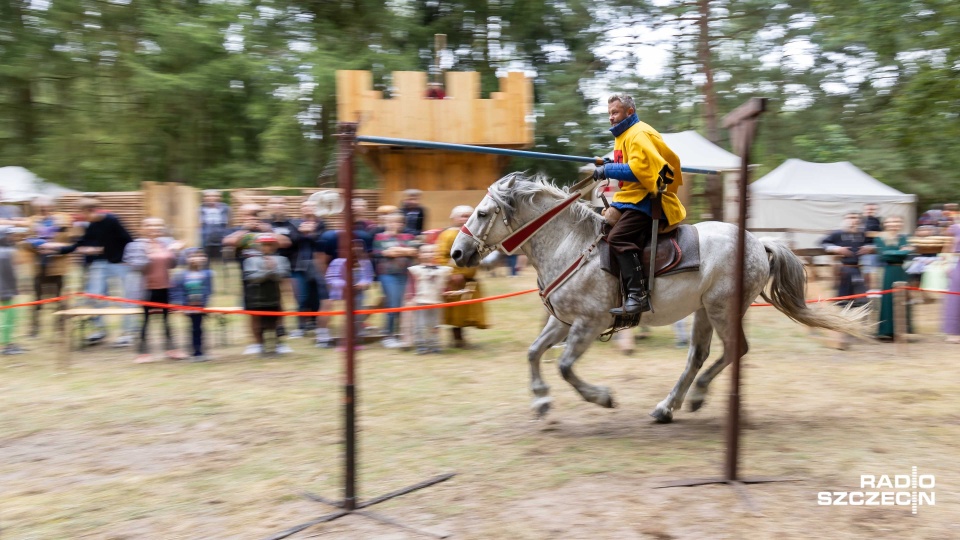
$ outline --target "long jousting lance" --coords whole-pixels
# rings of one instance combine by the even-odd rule
[[[460,144],[397,138],[366,136],[357,136],[355,140],[359,143],[381,144],[391,146],[412,147],[429,149],[500,155],[518,157],[587,163],[601,166],[604,162],[603,158],[568,155],[520,150],[496,147]],[[694,174],[716,174],[721,171],[697,168],[681,167],[682,172]]]

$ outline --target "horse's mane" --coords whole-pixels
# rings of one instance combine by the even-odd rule
[[[489,195],[503,208],[508,219],[512,217],[518,207],[522,204],[528,202],[535,196],[539,194],[545,194],[549,197],[558,200],[567,198],[571,193],[558,186],[548,177],[539,173],[530,176],[525,172],[515,172],[506,175],[491,186],[488,191]],[[586,204],[579,202],[569,207],[579,221],[586,220],[602,221],[602,217]]]

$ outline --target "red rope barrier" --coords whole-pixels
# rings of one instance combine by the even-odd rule
[[[57,297],[46,299],[4,306],[0,306],[0,311],[10,309],[55,303],[63,301],[69,298],[81,295],[83,293],[71,293]]]
[[[945,291],[939,290],[933,290],[925,289],[914,287],[905,287],[906,290],[918,291],[923,292],[930,292],[951,295],[955,295],[960,296],[960,292]]]
[[[816,299],[804,300],[807,304],[827,302],[833,302],[854,299],[867,297],[877,295],[882,295],[894,293],[894,289],[887,289],[889,290],[877,291],[872,291],[867,293],[822,299]],[[755,303],[750,305],[753,307],[770,307],[773,305],[769,303]]]
[[[133,304],[141,306],[192,312],[267,316],[339,316],[344,315],[346,311],[306,312],[237,310],[218,308],[201,308],[179,305],[166,304],[83,293],[76,293],[83,296],[101,300]],[[418,306],[408,306],[395,308],[356,310],[356,314],[363,315],[445,308],[497,300],[536,292],[539,289],[528,289],[530,290],[519,291],[481,298],[444,303]]]
[[[201,308],[179,305],[157,303],[81,292],[76,292],[59,297],[4,306],[0,306],[0,311],[4,310],[59,302],[74,297],[79,296],[106,301],[125,303],[155,308],[204,313],[273,316],[343,316],[346,311],[296,312],[285,311],[281,312],[228,309],[222,308]],[[366,315],[446,308],[498,300],[528,294],[538,291],[538,289],[529,289],[494,296],[429,305],[392,308],[357,310],[355,314]],[[894,289],[879,291],[872,291],[867,293],[822,299],[809,299],[806,303],[836,302],[840,301],[894,293]],[[905,287],[904,290],[952,295],[960,295],[960,292],[925,289],[914,287]],[[770,303],[753,303],[750,307],[772,307]]]

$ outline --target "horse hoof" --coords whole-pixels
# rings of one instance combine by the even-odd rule
[[[616,408],[616,403],[612,393],[609,388],[605,387],[599,387],[599,395],[596,400],[595,403],[600,406],[606,408]]]
[[[673,419],[671,411],[659,408],[655,408],[649,415],[654,418],[657,423],[665,424],[666,423],[671,423]]]
[[[699,410],[703,405],[704,401],[703,399],[695,399],[689,401],[689,407],[691,412],[695,412]]]
[[[550,409],[553,399],[550,397],[545,396],[540,398],[535,399],[531,405],[531,409],[536,413],[538,419],[542,419],[546,416]]]

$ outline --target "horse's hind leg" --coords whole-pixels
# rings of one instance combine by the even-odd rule
[[[686,367],[672,391],[668,395],[650,414],[658,423],[668,423],[672,421],[673,411],[681,407],[688,390],[709,354],[713,331],[713,327],[703,307],[695,313],[692,329],[691,340]]]
[[[707,392],[710,384],[714,379],[728,364],[727,351],[732,350],[734,346],[730,339],[729,325],[726,315],[726,310],[722,310],[722,317],[712,317],[711,321],[714,325],[724,345],[724,355],[716,361],[705,371],[697,377],[692,391],[689,400],[691,410],[695,411],[702,407]],[[748,347],[746,339],[741,325],[741,337],[744,349],[741,353],[741,357],[747,353]]]
[[[531,373],[531,389],[535,397],[531,406],[539,417],[543,417],[549,410],[552,400],[549,396],[549,387],[543,380],[541,376],[540,361],[542,356],[546,350],[566,337],[570,327],[551,316],[538,337],[528,350],[528,357]]]
[[[573,371],[573,365],[582,354],[588,349],[591,344],[609,324],[609,318],[599,325],[594,322],[591,326],[578,322],[571,327],[567,342],[567,346],[559,360],[559,368],[563,378],[577,390],[584,400],[608,408],[616,407],[609,387],[591,385],[580,379]]]

